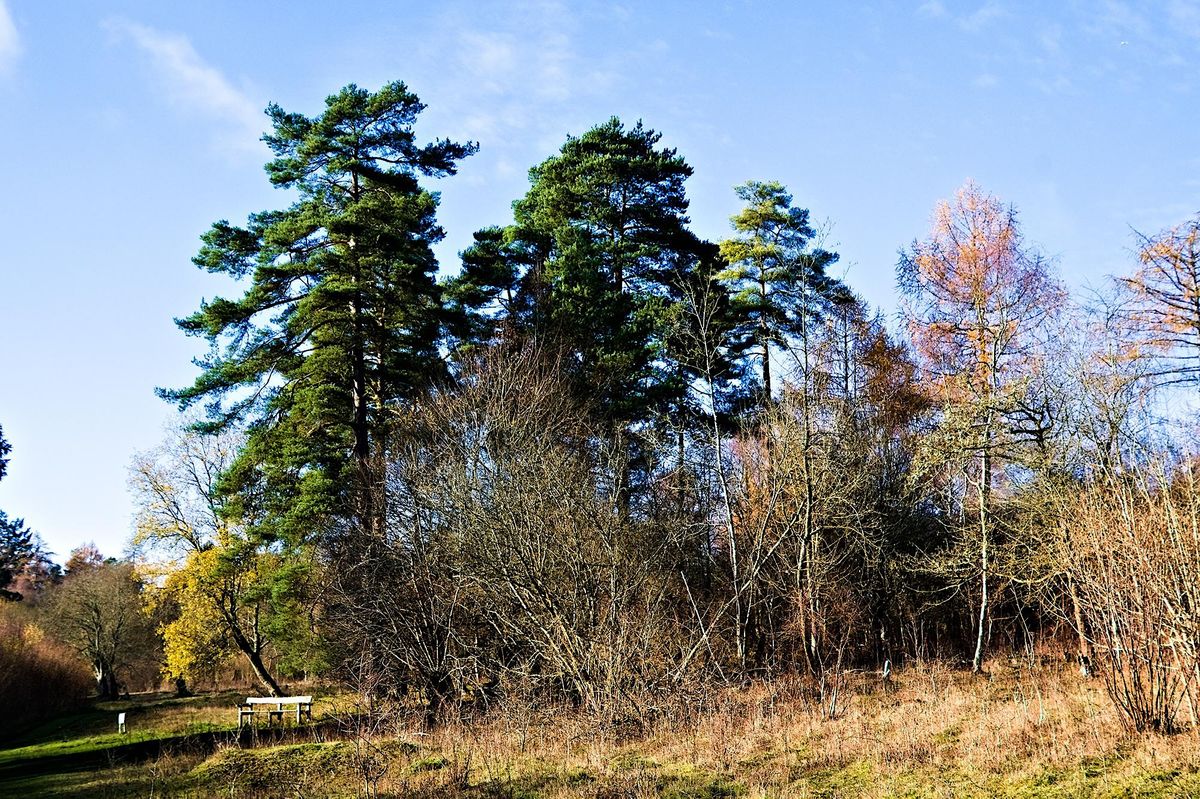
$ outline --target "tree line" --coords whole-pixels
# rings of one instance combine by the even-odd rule
[[[981,673],[991,657],[1069,656],[1086,676],[1099,675],[1131,728],[1167,731],[1194,724],[1200,711],[1199,524],[1188,411],[1168,413],[1190,398],[1200,371],[1200,217],[1138,241],[1139,263],[1089,298],[1072,297],[1045,256],[1023,239],[1017,210],[970,182],[934,209],[930,231],[901,250],[896,272],[902,312],[891,325],[835,273],[839,257],[782,183],[751,180],[734,189],[741,206],[717,242],[692,230],[686,186],[692,167],[652,129],[613,118],[573,137],[533,169],[510,218],[476,232],[455,274],[439,277],[436,179],[452,177],[477,144],[418,140],[414,127],[424,105],[400,82],[374,92],[348,85],[313,118],[270,105],[268,180],[295,199],[289,206],[210,227],[194,263],[243,285],[241,297],[209,299],[177,325],[210,345],[193,385],[159,392],[182,410],[180,426],[159,449],[135,457],[137,593],[155,615],[169,676],[200,681],[239,658],[269,692],[301,674],[336,676],[380,699],[418,691],[432,720],[459,702],[558,701],[601,714],[639,717],[663,694],[793,674],[813,681],[825,712],[835,714],[847,669],[889,669],[911,659],[952,658]]]

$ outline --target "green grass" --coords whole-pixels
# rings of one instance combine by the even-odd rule
[[[939,708],[914,748],[895,750],[918,704],[904,704],[891,722],[877,721],[876,699],[863,695],[862,722],[806,723],[799,705],[773,717],[781,726],[770,729],[765,720],[739,727],[735,715],[706,717],[695,730],[685,727],[619,740],[599,735],[586,719],[548,715],[518,736],[534,745],[521,747],[503,717],[469,726],[447,727],[409,741],[385,737],[363,745],[339,737],[335,726],[309,728],[272,745],[235,740],[237,694],[213,694],[184,699],[161,695],[140,696],[128,702],[104,703],[47,722],[11,740],[0,752],[0,798],[123,799],[127,797],[230,797],[236,799],[360,796],[362,764],[386,765],[380,795],[421,799],[628,799],[765,799],[771,797],[842,799],[857,797],[1048,799],[1200,799],[1200,748],[1182,736],[1169,738],[1111,736],[1073,758],[1043,756],[1040,744],[1029,750],[1037,760],[1029,763],[1018,750],[971,758],[985,714],[1010,712],[998,701],[976,715],[947,716]],[[116,712],[127,712],[129,734],[115,732]],[[988,687],[964,681],[965,692],[988,691]],[[854,748],[855,736],[878,743]],[[1015,735],[1013,725],[987,735]],[[1078,735],[1074,726],[1061,734]]]
[[[237,694],[218,694],[201,697],[178,698],[157,694],[124,701],[95,703],[86,709],[49,720],[2,744],[0,751],[0,767],[47,758],[58,758],[130,747],[152,741],[182,740],[208,733],[236,730],[236,717],[233,710]],[[117,715],[126,712],[126,733],[117,732]],[[219,719],[223,711],[225,718],[224,724]]]
[[[106,799],[110,797],[175,795],[200,797],[210,795],[210,789],[187,774],[225,742],[234,740],[237,733],[236,704],[240,693],[220,693],[183,698],[162,694],[144,695],[123,701],[95,703],[86,709],[51,719],[0,744],[0,796],[20,796],[24,799],[47,797],[77,797],[81,799]],[[127,733],[117,733],[117,713],[126,712]]]

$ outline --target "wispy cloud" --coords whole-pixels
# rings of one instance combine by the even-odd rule
[[[1152,30],[1151,22],[1141,11],[1123,0],[1105,0],[1097,6],[1090,8],[1085,17],[1085,29],[1092,34],[1110,38],[1116,41],[1123,41],[1132,37],[1149,38]]]
[[[503,85],[502,81],[511,76],[519,64],[518,48],[514,37],[506,33],[487,33],[475,31],[468,31],[461,34],[460,41],[462,49],[460,53],[464,67],[475,77],[484,80],[489,88],[500,89]]]
[[[1044,56],[1055,58],[1059,56],[1062,52],[1062,46],[1063,32],[1061,26],[1054,24],[1047,24],[1040,29],[1037,36],[1038,41]]]
[[[481,153],[464,165],[458,185],[487,180],[521,178],[524,168],[560,148],[567,133],[579,133],[608,114],[626,110],[630,83],[664,80],[662,49],[636,23],[641,12],[635,4],[628,4],[629,20],[618,9],[587,8],[561,0],[513,0],[503,3],[480,3],[467,0],[442,2],[426,30],[407,25],[383,25],[340,53],[339,75],[349,71],[365,85],[373,85],[401,74],[429,105],[419,127],[455,139],[481,141]],[[592,26],[599,24],[628,28],[631,36],[618,47],[595,48]],[[507,210],[507,199],[498,205]]]
[[[947,13],[944,4],[939,0],[926,0],[917,9],[918,14],[928,17],[935,18],[944,17]]]
[[[501,94],[512,92],[519,85],[543,101],[562,102],[570,100],[578,89],[579,72],[575,50],[570,33],[574,23],[565,7],[555,2],[543,2],[530,6],[517,6],[513,14],[522,22],[516,30],[481,30],[468,28],[459,34],[457,45],[458,57],[465,71],[480,81],[480,87],[492,93]]]
[[[451,128],[456,136],[488,142],[488,150],[519,148],[526,145],[557,149],[564,134],[578,124],[575,107],[581,100],[609,93],[616,78],[608,59],[590,60],[581,57],[581,22],[571,5],[555,0],[527,0],[504,6],[504,13],[471,14],[453,5],[445,17],[445,35],[423,43],[432,62],[444,64],[428,84],[444,98],[453,98],[449,103],[444,100],[435,112],[452,117]],[[530,130],[554,130],[553,142],[530,142]]]
[[[1172,0],[1168,7],[1168,14],[1171,24],[1178,30],[1185,34],[1194,38],[1200,38],[1200,3],[1195,0]]]
[[[22,52],[22,46],[18,31],[4,0],[0,0],[0,75],[8,71]]]
[[[951,12],[941,0],[925,0],[916,9],[916,15],[930,19],[944,19],[951,20],[963,30],[972,33],[980,31],[990,23],[1006,14],[1005,9],[995,0],[989,0],[970,13],[960,13],[956,10]]]
[[[1004,10],[997,2],[987,2],[975,11],[959,18],[958,23],[965,31],[976,32],[982,29],[994,20],[1004,15]]]
[[[110,20],[105,23],[106,28],[121,39],[131,42],[148,57],[154,69],[154,79],[168,104],[186,113],[204,116],[219,124],[218,143],[224,148],[259,153],[263,147],[259,139],[268,124],[261,110],[266,104],[253,99],[243,90],[238,88],[218,69],[203,59],[185,36],[156,29],[126,20]]]

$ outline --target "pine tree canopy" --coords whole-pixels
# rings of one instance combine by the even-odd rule
[[[474,153],[477,145],[441,140],[419,146],[412,128],[424,105],[398,81],[373,93],[352,85],[327,98],[323,113],[311,118],[269,105],[272,131],[263,137],[276,157],[265,166],[271,184],[299,195],[289,208],[252,214],[244,228],[220,220],[206,233],[195,263],[205,270],[250,282],[238,299],[214,298],[177,323],[184,332],[209,339],[211,352],[196,363],[203,370],[192,386],[159,393],[184,408],[203,400],[209,412],[204,430],[245,424],[248,443],[220,487],[236,513],[273,521],[272,537],[311,532],[315,521],[346,510],[345,499],[362,486],[388,408],[423,388],[444,371],[438,346],[446,316],[431,245],[444,236],[435,219],[437,195],[421,187],[419,177],[454,175],[459,160]]]

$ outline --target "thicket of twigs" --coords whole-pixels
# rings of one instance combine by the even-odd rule
[[[339,531],[327,565],[334,589],[325,613],[347,677],[376,701],[416,689],[428,702],[429,716],[504,705],[566,702],[610,720],[648,724],[669,705],[719,685],[788,675],[809,686],[814,704],[827,719],[844,712],[850,671],[884,672],[910,660],[970,661],[982,601],[986,601],[985,650],[1031,662],[1067,658],[1087,675],[1098,675],[1130,729],[1169,732],[1196,725],[1200,498],[1186,459],[1080,473],[1023,471],[1019,479],[996,476],[988,595],[983,597],[971,500],[950,500],[961,471],[922,472],[920,429],[881,422],[896,409],[852,406],[845,395],[790,392],[751,430],[728,435],[716,426],[710,440],[638,440],[645,478],[632,483],[627,447],[616,452],[562,387],[554,362],[528,350],[476,361],[455,389],[430,393],[398,417],[386,464],[386,524],[373,532],[352,524]]]
[[[17,729],[31,722],[78,707],[85,702],[93,686],[92,677],[84,665],[75,658],[74,652],[48,638],[43,630],[35,624],[24,623],[0,604],[0,705],[5,708],[3,730]]]

